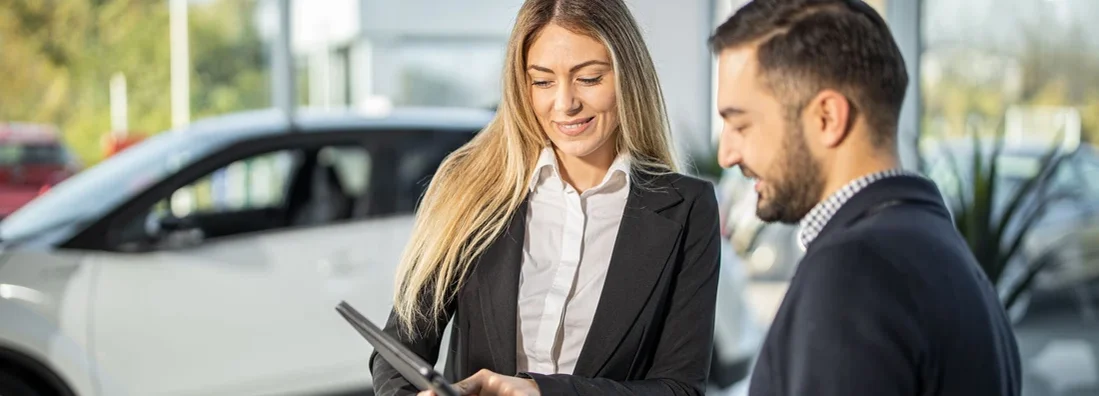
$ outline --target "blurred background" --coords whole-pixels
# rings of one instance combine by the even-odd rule
[[[0,219],[0,394],[203,394],[369,394],[368,345],[331,310],[341,298],[353,302],[370,318],[383,322],[391,300],[393,271],[419,195],[444,156],[465,142],[490,119],[500,96],[504,49],[521,0],[0,0]],[[899,130],[904,165],[938,181],[957,224],[1011,312],[1024,357],[1026,395],[1099,395],[1099,216],[1099,161],[1094,146],[1099,130],[1099,1],[1083,0],[868,0],[887,20],[907,62],[911,80]],[[794,241],[796,226],[762,223],[754,216],[755,194],[737,169],[721,170],[715,162],[715,140],[722,124],[714,111],[714,63],[705,38],[745,0],[627,0],[644,32],[665,92],[677,147],[691,163],[690,172],[718,184],[725,244],[712,393],[742,394],[754,354],[802,253]]]

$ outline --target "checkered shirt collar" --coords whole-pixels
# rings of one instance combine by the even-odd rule
[[[816,239],[827,224],[843,205],[847,202],[857,193],[873,183],[888,178],[902,176],[914,176],[919,177],[918,173],[900,169],[892,169],[863,176],[850,182],[811,209],[805,217],[801,220],[797,236],[798,242],[802,250],[806,250],[812,241]]]

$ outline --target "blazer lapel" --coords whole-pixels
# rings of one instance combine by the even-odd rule
[[[526,215],[528,203],[523,202],[511,219],[508,227],[486,251],[478,262],[476,270],[476,292],[479,297],[482,318],[495,371],[508,376],[516,372],[516,323],[518,292],[523,246],[525,235]]]
[[[597,376],[635,322],[642,309],[648,302],[657,281],[663,272],[680,235],[681,225],[662,216],[659,212],[680,202],[682,198],[663,177],[643,177],[636,183],[631,183],[631,190],[612,252],[606,279],[589,333],[572,374],[588,377]]]

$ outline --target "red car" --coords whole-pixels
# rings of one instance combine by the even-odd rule
[[[62,143],[57,128],[49,125],[18,123],[0,123],[0,219],[7,216],[51,187],[77,172],[79,167],[67,148]]]

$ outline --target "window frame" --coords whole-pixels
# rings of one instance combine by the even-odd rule
[[[359,145],[371,152],[371,145],[376,146],[377,135],[387,134],[387,131],[344,131],[327,132],[295,132],[278,135],[244,139],[212,152],[203,158],[195,161],[187,167],[150,186],[115,208],[62,244],[60,248],[114,252],[121,252],[112,245],[116,232],[127,222],[133,221],[154,205],[175,191],[237,161],[265,154],[284,150],[299,151],[337,145]]]
[[[202,158],[194,161],[188,166],[135,194],[127,200],[58,245],[59,248],[120,253],[127,253],[112,246],[112,234],[117,228],[116,223],[131,221],[169,193],[237,160],[285,149],[296,150],[320,149],[329,146],[357,145],[365,149],[371,158],[370,183],[397,183],[398,171],[386,176],[385,166],[388,159],[401,158],[405,154],[392,154],[445,140],[453,143],[455,149],[471,140],[479,130],[466,131],[437,125],[422,126],[366,127],[344,126],[319,129],[306,132],[293,132],[243,139],[214,150]],[[399,200],[411,198],[403,192],[391,194],[375,194],[369,185],[366,192],[371,206],[366,214],[352,215],[350,221],[360,221],[378,217],[412,214],[421,197],[414,197],[417,201],[412,205],[400,204]],[[298,226],[269,231],[278,232],[297,230]],[[448,150],[445,155],[449,155],[454,150]]]

